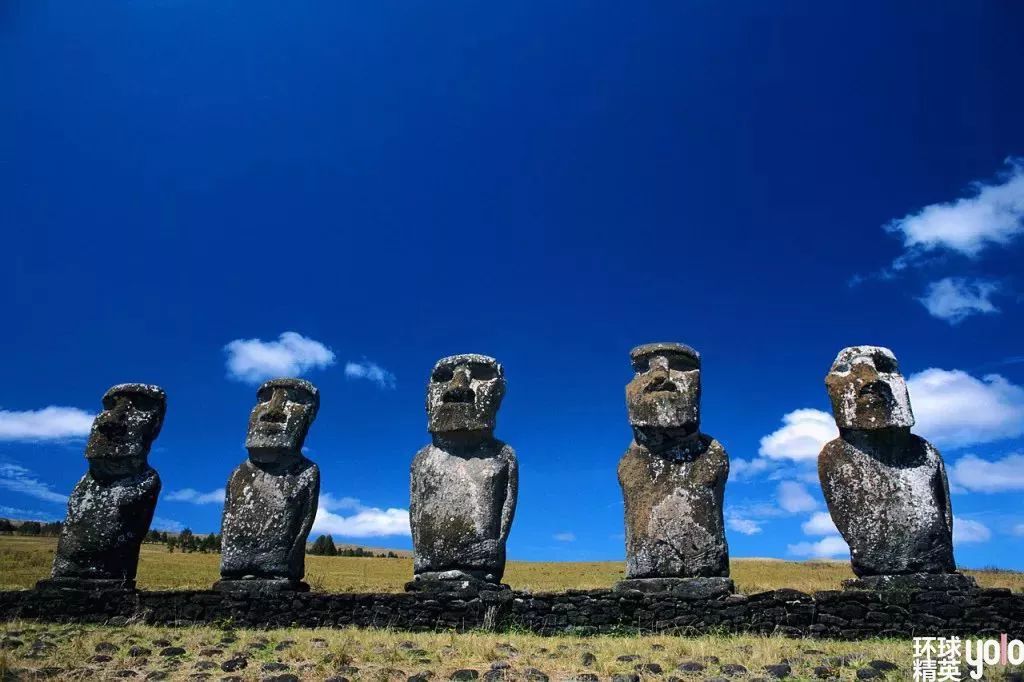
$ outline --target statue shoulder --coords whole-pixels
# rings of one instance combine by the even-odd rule
[[[502,441],[497,441],[496,444],[497,452],[496,457],[500,460],[505,462],[510,466],[514,467],[518,466],[517,456],[514,448]]]

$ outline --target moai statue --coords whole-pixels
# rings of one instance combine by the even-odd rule
[[[80,589],[134,589],[141,544],[150,527],[161,486],[158,474],[148,463],[150,447],[160,432],[166,411],[166,393],[158,386],[132,383],[112,386],[102,398],[103,410],[94,420],[85,453],[89,469],[72,491],[53,563],[51,579],[40,581],[36,586],[43,589],[67,588]]]
[[[890,349],[872,346],[853,346],[840,351],[825,380],[840,436],[825,445],[818,458],[819,478],[832,519],[850,548],[852,568],[859,579],[845,582],[849,589],[905,588],[940,589],[973,587],[973,580],[955,572],[952,541],[952,513],[946,473],[941,455],[929,442],[909,432],[914,423],[907,386]]]
[[[518,464],[514,449],[493,436],[497,412],[505,392],[505,380],[502,367],[494,358],[467,353],[441,359],[434,366],[427,389],[426,407],[432,442],[417,453],[411,465],[410,519],[414,548],[414,580],[405,587],[409,590],[448,591],[488,589],[499,586],[505,567],[506,543],[516,507],[518,484]]]
[[[728,548],[724,532],[723,503],[724,488],[729,472],[729,457],[720,442],[700,432],[701,360],[696,350],[679,343],[652,343],[636,347],[630,354],[635,375],[626,388],[627,413],[635,436],[618,467],[618,477],[624,498],[626,535],[626,579],[617,584],[615,590],[668,591],[715,597],[735,590],[729,575]]]
[[[305,545],[317,511],[320,482],[319,467],[303,455],[302,446],[319,407],[319,390],[310,383],[301,379],[281,378],[265,382],[257,391],[257,403],[250,415],[246,444],[248,459],[235,469],[227,483],[222,523],[221,580],[214,585],[216,590],[232,592],[288,591],[309,591],[309,585],[303,582]]]

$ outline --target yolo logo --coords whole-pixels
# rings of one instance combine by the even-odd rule
[[[1005,633],[998,639],[962,639],[958,637],[914,637],[914,682],[961,682],[963,678],[963,671],[966,666],[970,679],[981,680],[986,666],[1003,665],[1021,665],[1024,661],[1024,642],[1017,639],[1009,640]]]

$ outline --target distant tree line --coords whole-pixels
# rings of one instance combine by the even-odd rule
[[[24,521],[19,523],[15,523],[8,519],[0,519],[0,534],[7,535],[54,537],[59,537],[63,523],[59,522]]]
[[[188,527],[176,535],[165,532],[151,531],[146,540],[149,541],[150,536],[159,537],[167,547],[167,551],[172,553],[176,550],[186,553],[198,552],[203,553],[221,553],[221,534],[211,533],[204,536],[196,536]]]
[[[324,556],[363,557],[394,558],[399,558],[397,554],[392,551],[384,553],[375,553],[361,547],[347,547],[340,549],[337,548],[331,535],[320,535],[307,550],[307,554],[311,555]]]

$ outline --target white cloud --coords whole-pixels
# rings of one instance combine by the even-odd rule
[[[39,410],[19,411],[0,410],[0,441],[35,441],[83,437],[88,435],[95,416],[79,408],[51,406]]]
[[[220,488],[204,493],[191,488],[187,488],[174,491],[166,495],[165,499],[169,501],[184,502],[201,505],[210,504],[223,504],[225,497],[225,488]]]
[[[1012,534],[1019,537],[1024,536],[1024,523],[1019,523],[1014,525],[1012,529]]]
[[[787,552],[793,555],[813,558],[827,558],[849,554],[849,548],[845,541],[839,536],[829,536],[815,542],[801,542],[787,545]]]
[[[355,498],[346,497],[336,498],[327,493],[320,496],[320,504],[314,521],[312,532],[336,535],[344,537],[360,538],[384,536],[411,535],[408,510],[395,508],[382,509],[363,505]],[[331,508],[338,510],[349,510],[355,513],[345,516],[332,512]]]
[[[68,496],[60,494],[51,490],[50,485],[38,480],[33,472],[19,465],[10,463],[0,463],[0,487],[45,501],[56,503],[67,503]]]
[[[726,518],[726,524],[729,529],[745,535],[753,535],[762,532],[761,522],[751,519],[744,518],[736,516],[731,516]]]
[[[335,354],[324,344],[290,331],[281,334],[278,340],[265,342],[259,339],[237,339],[227,343],[224,349],[228,356],[227,361],[228,377],[250,383],[258,383],[264,379],[300,375],[311,369],[322,369],[335,363]]]
[[[808,520],[801,525],[804,534],[813,536],[832,535],[838,535],[839,532],[828,512],[815,512]]]
[[[931,368],[910,376],[907,381],[917,425],[916,431],[936,444],[954,448],[1024,435],[1024,388],[1011,383],[998,374],[990,374],[978,379],[960,370],[946,370]]]
[[[741,481],[753,478],[760,474],[772,471],[778,466],[778,463],[763,457],[760,457],[747,460],[741,458],[731,459],[730,464],[729,481]]]
[[[991,532],[988,527],[980,522],[954,516],[953,531],[953,540],[955,544],[981,543],[986,542],[991,539]]]
[[[17,508],[4,505],[0,505],[0,517],[6,518],[12,520],[19,520],[23,521],[30,520],[44,522],[60,521],[62,517],[52,513],[43,511]]]
[[[184,525],[178,521],[161,517],[154,517],[151,525],[151,529],[154,530],[174,532],[179,532],[184,530]]]
[[[962,492],[971,492],[994,493],[1024,490],[1024,454],[1015,453],[994,461],[988,461],[971,454],[961,457],[950,467],[948,472],[950,484]]]
[[[786,512],[795,513],[810,511],[817,508],[818,504],[816,500],[811,496],[804,485],[795,481],[784,481],[779,483],[777,490],[777,494],[779,506]]]
[[[336,497],[329,493],[322,493],[319,498],[319,506],[329,511],[348,510],[358,510],[366,508],[362,504],[359,499],[352,497]]]
[[[554,539],[560,542],[574,542],[576,538],[575,534],[571,532],[561,532],[553,535],[553,539]]]
[[[948,277],[930,284],[924,297],[918,299],[932,316],[943,320],[955,325],[972,315],[982,313],[995,313],[999,311],[989,298],[1000,289],[995,282],[952,277]]]
[[[759,454],[770,459],[776,460],[815,461],[823,445],[839,435],[832,415],[817,409],[804,408],[793,411],[783,416],[784,426],[761,439],[760,443]]]
[[[371,361],[365,360],[361,362],[347,362],[345,368],[345,376],[350,379],[364,379],[376,384],[379,388],[386,389],[394,389],[396,384],[396,378],[393,374]]]
[[[1005,245],[1024,231],[1024,166],[1021,161],[1012,159],[1008,161],[1009,171],[1000,183],[988,184],[977,182],[973,184],[974,196],[926,206],[919,211],[892,222],[885,229],[902,237],[907,253],[893,264],[896,269],[903,268],[919,254],[935,250],[949,250],[974,258],[989,244]]]

